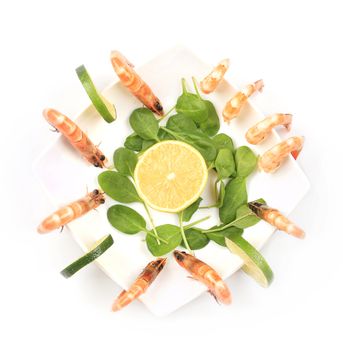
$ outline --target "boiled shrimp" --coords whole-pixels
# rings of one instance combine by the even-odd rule
[[[111,61],[114,69],[116,73],[125,87],[137,98],[148,108],[155,113],[161,116],[164,114],[162,105],[160,101],[154,94],[151,89],[134,70],[132,65],[121,53],[117,51],[113,51],[111,54]]]
[[[121,309],[129,304],[133,301],[138,298],[144,293],[157,277],[164,267],[167,259],[165,258],[158,258],[147,265],[131,286],[127,290],[123,290],[119,295],[115,301],[112,306],[112,311],[117,311]]]
[[[201,81],[200,86],[201,90],[206,94],[208,94],[214,91],[222,80],[227,70],[229,65],[229,60],[227,59],[223,59],[225,60],[220,61],[218,65]]]
[[[45,109],[43,112],[45,119],[63,135],[69,142],[85,159],[96,167],[104,167],[107,160],[104,154],[95,146],[84,132],[70,119],[66,116],[56,110],[52,109]]]
[[[286,114],[278,113],[267,117],[252,127],[247,131],[245,136],[247,141],[251,144],[255,145],[261,143],[270,133],[275,126],[281,125],[285,127],[289,131],[291,127],[292,119],[292,114]]]
[[[246,103],[249,97],[255,93],[256,92],[261,92],[264,86],[263,80],[259,80],[254,83],[247,86],[243,90],[239,92],[232,98],[228,101],[224,108],[223,113],[223,117],[225,122],[229,122],[233,119],[237,117],[240,113],[243,107]]]
[[[64,207],[56,211],[46,218],[39,226],[37,230],[40,233],[46,233],[64,226],[74,220],[87,213],[91,210],[97,208],[99,205],[104,203],[105,201],[104,193],[100,191],[96,189],[89,193],[83,198],[71,203]]]
[[[294,151],[299,153],[302,149],[304,141],[304,138],[300,136],[294,136],[296,137],[291,137],[274,146],[263,154],[259,159],[259,168],[264,171],[268,173],[274,172],[275,170],[279,168],[282,162],[289,154],[294,152]]]
[[[230,291],[227,286],[222,279],[214,269],[205,263],[193,256],[184,252],[179,251],[175,250],[173,254],[178,264],[189,272],[193,278],[199,281],[207,286],[210,292],[215,298],[217,300],[225,304],[231,304],[231,295]]]
[[[276,209],[271,208],[265,204],[260,203],[255,201],[248,203],[251,210],[259,217],[278,229],[298,238],[304,238],[305,234],[303,230],[294,224]]]

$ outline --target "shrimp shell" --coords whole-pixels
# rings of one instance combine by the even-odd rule
[[[255,145],[261,143],[271,132],[274,127],[281,125],[285,127],[289,131],[290,131],[292,120],[292,114],[286,114],[278,113],[267,117],[252,127],[247,131],[245,136],[247,141],[251,144]]]
[[[191,255],[186,253],[175,250],[173,253],[176,260],[179,265],[185,269],[191,274],[193,278],[199,281],[207,286],[210,292],[216,299],[225,304],[231,304],[231,295],[230,291],[225,283],[215,270],[211,267],[205,263]]]
[[[294,136],[296,137],[291,137],[285,140],[274,146],[263,154],[259,159],[259,168],[264,171],[268,173],[273,172],[279,168],[281,164],[288,155],[295,151],[299,153],[302,149],[304,141],[304,137],[298,136]]]
[[[134,70],[132,65],[120,52],[116,51],[112,51],[111,55],[111,59],[112,65],[116,73],[125,87],[149,109],[158,115],[163,116],[163,108],[160,101],[154,94],[151,89]]]
[[[85,197],[73,202],[49,215],[39,226],[37,230],[40,233],[46,233],[64,226],[74,220],[87,213],[91,210],[97,208],[99,205],[104,203],[105,201],[104,193],[96,189],[85,196]]]
[[[297,238],[303,239],[306,236],[303,230],[294,224],[276,209],[271,208],[265,204],[257,202],[251,202],[247,204],[253,212],[259,217],[278,229],[287,233]]]
[[[208,94],[214,91],[222,80],[225,74],[228,69],[229,63],[229,59],[225,59],[221,61],[220,61],[218,65],[200,82],[200,87],[202,92],[206,94]]]
[[[145,293],[148,288],[160,273],[164,267],[167,259],[165,258],[158,258],[148,264],[127,291],[123,290],[119,295],[115,301],[112,306],[112,311],[117,311],[121,309],[129,304],[133,301],[138,298],[144,293]]]
[[[61,133],[69,142],[85,159],[96,167],[104,167],[107,160],[103,153],[95,146],[84,132],[70,119],[66,116],[54,109],[46,109],[43,111],[43,115],[47,121]]]
[[[223,113],[223,117],[225,122],[229,122],[233,119],[237,117],[240,113],[243,107],[246,103],[249,97],[256,92],[261,92],[264,86],[263,80],[259,80],[254,83],[247,86],[243,90],[239,92],[232,98],[227,102],[224,108]]]

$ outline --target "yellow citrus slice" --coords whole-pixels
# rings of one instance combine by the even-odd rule
[[[147,149],[139,159],[134,172],[134,177],[138,192],[142,199],[151,207],[159,211],[172,212],[179,212],[186,208],[196,200],[202,192],[207,182],[208,172],[206,164],[201,154],[193,147],[183,142],[171,140],[158,143]]]

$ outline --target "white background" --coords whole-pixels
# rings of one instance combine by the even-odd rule
[[[1,270],[0,305],[1,331],[0,344],[2,349],[59,349],[63,348],[104,349],[122,348],[157,349],[225,347],[233,349],[284,349],[319,346],[334,349],[342,348],[341,331],[341,316],[343,311],[342,256],[343,244],[341,219],[342,215],[342,129],[343,55],[341,51],[343,26],[340,1],[148,1],[114,1],[74,2],[60,1],[13,1],[0,4],[0,26],[1,174]],[[52,106],[74,117],[89,103],[74,72],[75,67],[85,63],[100,89],[105,87],[114,77],[108,56],[111,49],[121,49],[137,66],[176,44],[186,45],[205,61],[213,64],[223,57],[231,57],[230,76],[241,86],[259,78],[265,79],[265,92],[254,101],[266,113],[285,111],[294,114],[293,133],[306,135],[306,146],[298,160],[311,182],[311,190],[291,216],[308,234],[303,242],[278,232],[262,251],[275,272],[275,282],[265,291],[240,272],[227,280],[236,298],[231,307],[218,306],[207,294],[166,318],[154,318],[138,301],[119,313],[113,314],[109,311],[112,300],[120,289],[93,265],[69,280],[64,280],[58,273],[63,266],[82,252],[67,233],[38,236],[34,231],[41,217],[53,208],[31,172],[32,162],[53,138],[41,116],[43,107]]]

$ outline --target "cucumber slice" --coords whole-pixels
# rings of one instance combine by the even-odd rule
[[[109,249],[113,244],[113,239],[111,235],[107,235],[102,238],[96,242],[91,250],[87,253],[61,271],[61,273],[65,278],[69,278],[81,269],[96,259]]]
[[[264,258],[256,249],[239,234],[233,234],[225,238],[226,245],[230,251],[234,254],[238,255],[244,262],[242,270],[249,275],[254,279],[263,287],[268,287],[271,283],[273,279],[273,272]]]
[[[80,65],[76,70],[76,72],[85,90],[93,104],[96,109],[106,122],[111,123],[116,119],[116,110],[114,105],[110,103],[107,99],[98,92],[84,65]]]

